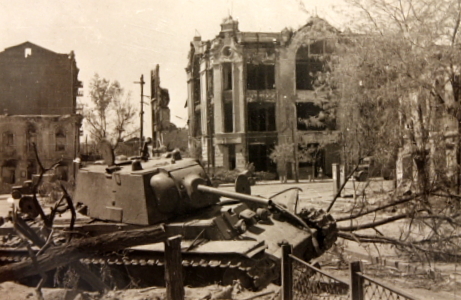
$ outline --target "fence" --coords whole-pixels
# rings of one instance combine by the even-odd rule
[[[368,300],[387,299],[392,300],[396,299],[409,300],[416,300],[416,298],[409,296],[402,292],[396,290],[390,287],[386,284],[378,280],[363,274],[363,267],[361,262],[353,262],[350,264],[351,284],[351,298],[359,300],[370,299]]]
[[[282,280],[283,300],[312,299],[337,300],[344,300],[348,299],[357,300],[392,300],[396,299],[403,300],[415,300],[417,299],[392,288],[380,281],[363,274],[363,267],[361,262],[352,262],[350,265],[350,284],[340,279],[334,277],[314,266],[292,255],[291,254],[291,245],[282,245]]]

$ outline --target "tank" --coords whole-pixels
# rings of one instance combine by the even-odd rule
[[[81,231],[88,236],[119,230],[142,227],[163,223],[169,236],[182,235],[182,257],[185,277],[199,282],[214,281],[227,285],[238,279],[242,285],[256,290],[278,281],[280,275],[281,245],[286,242],[293,246],[292,252],[295,256],[308,261],[317,257],[332,246],[337,236],[336,222],[331,215],[312,209],[303,209],[297,214],[298,189],[288,189],[268,198],[251,195],[251,186],[245,173],[237,177],[234,192],[226,191],[212,186],[212,182],[199,162],[191,159],[181,159],[176,152],[168,158],[140,159],[118,163],[111,157],[105,165],[91,165],[79,168],[72,202],[85,217],[74,225],[74,230]],[[145,272],[149,269],[150,278],[163,278],[163,275],[152,276],[152,270],[161,268],[164,262],[164,243],[134,246],[121,252],[83,258],[82,262],[95,266],[132,267],[131,277],[137,275],[139,280],[146,279]],[[33,215],[34,208],[28,207],[31,199],[23,194],[30,190],[30,183],[24,187],[17,187],[12,194],[17,198],[21,198],[19,206]]]

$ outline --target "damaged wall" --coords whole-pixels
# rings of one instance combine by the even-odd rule
[[[49,167],[60,160],[66,165],[59,169],[59,175],[64,181],[73,180],[74,176],[74,166],[73,161],[78,154],[79,145],[78,142],[78,134],[81,126],[82,118],[80,115],[69,115],[57,116],[53,115],[41,116],[28,116],[22,115],[18,116],[0,115],[0,122],[1,144],[0,153],[1,170],[0,183],[0,193],[10,193],[13,185],[21,184],[26,180],[31,179],[33,174],[37,174],[39,170],[38,165],[36,161],[32,143],[36,143],[39,157],[44,167]]]
[[[78,92],[78,88],[82,87],[82,83],[77,79],[79,71],[77,67],[74,53],[66,54],[59,54],[46,49],[29,42],[26,42],[19,45],[7,48],[2,52],[0,52],[0,113],[7,112],[11,114],[51,114],[55,115],[68,114],[73,114],[76,110],[76,100]]]

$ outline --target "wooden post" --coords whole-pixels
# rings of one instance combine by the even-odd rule
[[[351,284],[350,286],[351,300],[364,300],[364,291],[363,278],[356,272],[362,272],[363,268],[362,263],[361,261],[357,261],[355,262],[351,262],[350,265],[350,280]]]
[[[333,188],[334,194],[337,194],[340,188],[340,171],[339,164],[335,163],[333,163],[332,166]]]
[[[183,283],[182,268],[181,243],[181,236],[179,235],[167,239],[164,243],[165,245],[165,273],[166,291],[166,295],[168,300],[183,300],[185,295]]]
[[[287,243],[283,243],[281,247],[282,247],[282,292],[283,290],[282,296],[282,300],[292,300],[293,298],[293,283],[292,268],[291,259],[289,256],[291,253],[291,245]]]

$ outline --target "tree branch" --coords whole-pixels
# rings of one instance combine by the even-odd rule
[[[420,195],[416,194],[390,203],[386,205],[385,205],[372,209],[367,210],[363,212],[358,213],[354,215],[352,215],[345,217],[340,218],[336,218],[337,223],[338,222],[355,219],[366,215],[372,213],[391,207],[411,201],[415,199]]]
[[[341,227],[338,226],[338,229],[342,231],[353,231],[365,229],[372,228],[396,221],[402,219],[408,218],[411,216],[408,213],[402,214],[394,216],[377,221],[369,223],[354,225],[355,226]]]

